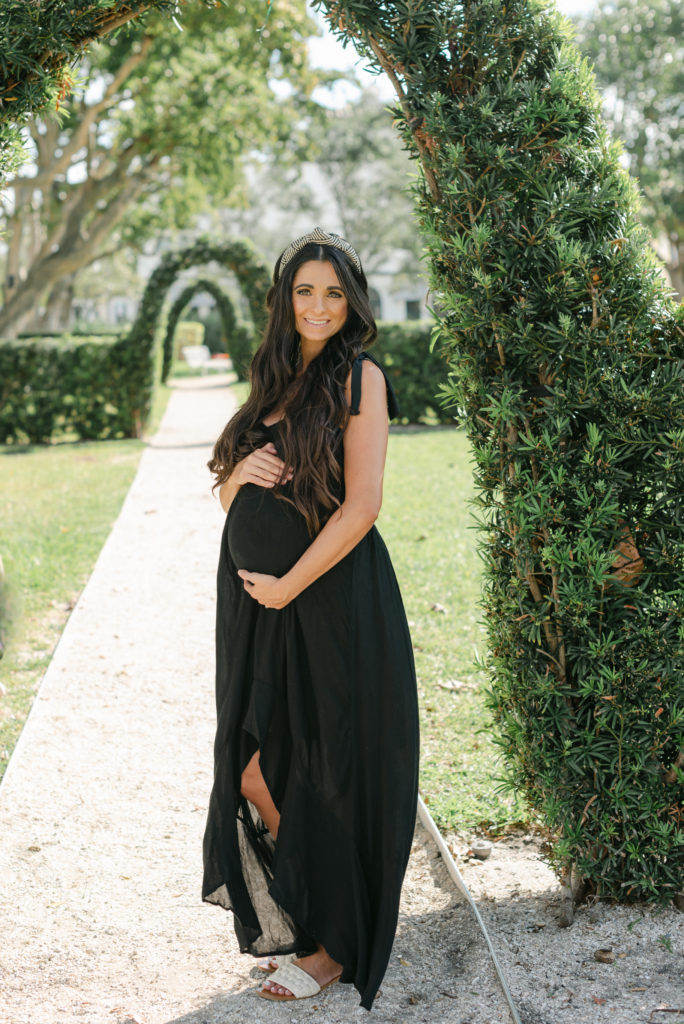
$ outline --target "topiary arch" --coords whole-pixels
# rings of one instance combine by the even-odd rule
[[[233,360],[233,365],[240,378],[244,378],[251,355],[254,332],[238,315],[231,297],[214,282],[208,279],[199,279],[187,285],[174,301],[168,313],[165,336],[163,342],[162,381],[166,381],[170,372],[173,359],[173,342],[177,324],[184,310],[195,294],[199,292],[208,292],[215,299],[217,309],[221,319],[228,352]]]
[[[252,331],[249,349],[255,348],[265,320],[265,299],[270,283],[270,274],[264,262],[250,241],[242,239],[224,241],[204,236],[185,249],[166,253],[148,281],[142,297],[137,317],[126,340],[130,350],[131,370],[142,389],[137,421],[144,425],[148,417],[154,383],[156,361],[155,340],[163,304],[169,289],[181,272],[195,266],[216,262],[233,272],[248,302],[252,320]],[[237,374],[246,374],[248,359],[235,366]]]

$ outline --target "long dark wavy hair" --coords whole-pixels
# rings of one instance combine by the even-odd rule
[[[366,277],[342,251],[324,244],[310,243],[290,259],[280,276],[281,255],[275,265],[272,285],[266,299],[269,318],[263,339],[251,362],[249,398],[227,424],[216,442],[208,467],[216,477],[213,490],[227,480],[238,462],[264,442],[259,423],[275,410],[284,410],[280,434],[283,460],[294,471],[291,485],[276,485],[274,492],[279,498],[291,502],[305,518],[311,536],[317,533],[323,522],[340,503],[341,477],[338,455],[349,413],[345,392],[345,382],[353,360],[376,340],[377,330],[369,300]],[[292,296],[294,278],[299,267],[310,260],[331,262],[348,303],[347,318],[341,330],[329,338],[323,349],[302,373],[300,339],[296,330]]]

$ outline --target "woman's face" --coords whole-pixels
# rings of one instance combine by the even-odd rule
[[[316,348],[323,348],[328,339],[338,332],[346,322],[348,311],[348,304],[333,265],[327,261],[308,261],[299,267],[294,277],[292,289],[292,298],[295,320],[295,327],[302,340],[312,343]]]

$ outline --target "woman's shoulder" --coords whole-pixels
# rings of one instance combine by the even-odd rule
[[[386,401],[389,418],[393,419],[398,415],[399,411],[395,392],[386,372],[373,356],[367,352],[362,352],[354,360],[348,373],[345,390],[350,406],[351,415],[359,414],[362,394],[370,393],[371,401]]]
[[[366,380],[384,381],[386,378],[385,372],[376,359],[366,352],[362,352],[354,360],[351,365],[347,374],[346,383],[351,387],[351,382],[355,376],[359,376]]]

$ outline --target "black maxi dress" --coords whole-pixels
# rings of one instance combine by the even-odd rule
[[[412,843],[418,791],[418,727],[416,681],[410,635],[398,586],[386,547],[375,527],[339,562],[280,610],[264,608],[245,592],[238,568],[282,576],[312,542],[303,518],[292,505],[275,497],[271,489],[243,484],[229,509],[222,537],[217,578],[216,665],[217,724],[214,779],[204,840],[203,900],[232,910],[241,951],[256,955],[314,952],[317,941],[344,967],[340,981],[355,984],[365,1008],[370,1009],[387,967],[396,929],[401,887]],[[258,748],[262,774],[281,816],[277,841],[270,836],[253,805],[240,795],[240,774]],[[359,412],[363,354],[353,364],[351,415]],[[279,451],[279,424],[266,427],[255,448],[271,440]],[[386,377],[390,419],[398,413],[394,392]]]

